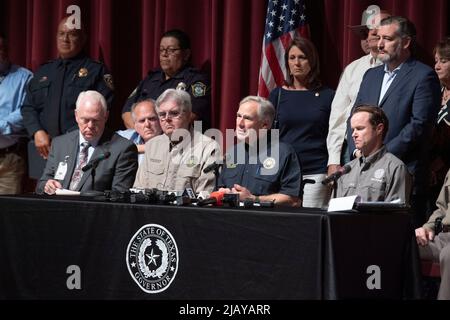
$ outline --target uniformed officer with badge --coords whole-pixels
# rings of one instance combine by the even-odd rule
[[[68,132],[77,129],[74,112],[76,100],[80,92],[90,90],[96,90],[102,94],[110,105],[113,98],[113,80],[105,65],[90,58],[82,51],[87,37],[83,31],[70,24],[68,18],[64,18],[59,24],[56,36],[58,58],[42,65],[36,72],[27,89],[27,96],[22,107],[23,121],[29,135],[34,141],[36,149],[29,147],[29,153],[37,152],[42,158],[46,159],[50,151],[51,139],[57,136]],[[33,161],[36,157],[29,156],[29,161]],[[42,160],[37,166],[43,166]]]
[[[256,202],[267,201],[274,201],[276,205],[297,206],[301,205],[301,183],[302,177],[300,164],[294,150],[290,145],[270,139],[265,129],[269,130],[274,120],[275,110],[271,102],[263,98],[249,95],[240,102],[236,120],[236,133],[239,143],[234,146],[232,153],[228,153],[218,182],[219,186],[224,186],[218,192],[233,193],[238,193],[241,201],[249,199]]]
[[[210,82],[207,76],[194,68],[189,64],[191,56],[190,40],[187,34],[180,30],[174,29],[164,33],[161,39],[159,51],[160,69],[152,71],[143,79],[130,95],[125,104],[122,110],[122,118],[127,128],[133,128],[133,122],[130,111],[133,104],[143,99],[151,98],[156,100],[165,90],[170,88],[183,90],[189,93],[191,97],[193,116],[192,121],[201,119],[203,131],[211,127],[211,91]]]
[[[191,128],[190,124],[192,108],[190,95],[184,91],[172,89],[168,89],[156,100],[156,108],[163,133],[149,140],[145,145],[144,160],[140,163],[133,188],[156,188],[161,190],[178,191],[183,191],[190,187],[197,194],[203,191],[211,192],[214,188],[215,176],[211,171],[206,173],[204,169],[215,163],[219,159],[220,147],[216,141]]]

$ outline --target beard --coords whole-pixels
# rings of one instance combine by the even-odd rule
[[[380,60],[384,63],[389,63],[396,60],[400,56],[401,52],[401,47],[402,43],[400,41],[392,54],[385,53],[378,56]]]

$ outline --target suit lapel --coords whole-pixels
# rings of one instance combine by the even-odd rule
[[[76,130],[68,137],[68,144],[67,149],[68,151],[67,156],[69,156],[68,160],[67,161],[67,170],[63,183],[63,188],[68,189],[71,181],[74,170],[76,165],[78,153],[79,139],[79,132],[80,131]]]
[[[378,85],[376,88],[377,91],[375,92],[376,98],[375,96],[376,100],[374,102],[376,105],[379,100],[379,98],[381,91],[381,90],[384,74],[384,68],[383,66],[379,66],[377,72],[375,76],[376,77],[374,83]]]
[[[382,100],[379,105],[381,108],[384,103],[388,97],[395,89],[400,83],[405,83],[404,79],[413,69],[411,65],[412,63],[413,65],[414,61],[407,60],[403,65],[398,72],[398,73],[392,83],[389,87]]]

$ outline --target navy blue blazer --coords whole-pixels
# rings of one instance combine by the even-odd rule
[[[440,85],[439,80],[434,70],[428,66],[410,57],[402,66],[380,103],[378,104],[384,73],[384,65],[370,69],[364,75],[354,107],[363,104],[377,105],[382,108],[389,120],[389,129],[384,141],[388,151],[396,156],[406,164],[408,169],[414,176],[414,188],[417,192],[427,185],[431,129],[435,123],[440,106]],[[355,146],[351,134],[350,118],[348,119],[347,140],[350,154],[354,152]]]

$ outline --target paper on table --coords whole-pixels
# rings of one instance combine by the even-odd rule
[[[328,212],[337,211],[345,211],[352,210],[355,203],[355,202],[359,202],[360,198],[358,195],[353,195],[355,196],[352,196],[336,198],[331,199],[329,204],[328,211]]]
[[[56,190],[55,194],[58,195],[80,195],[80,192],[78,191],[74,191],[66,189],[56,189]]]

